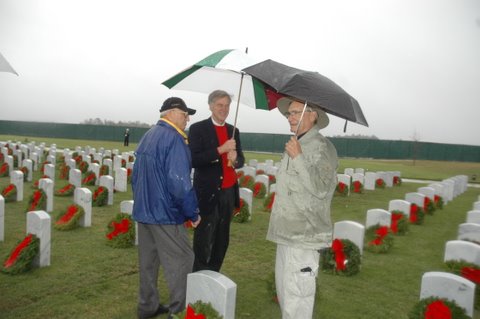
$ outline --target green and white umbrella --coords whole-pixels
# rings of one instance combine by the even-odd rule
[[[269,110],[275,106],[268,90],[264,84],[241,71],[242,69],[258,63],[246,53],[239,50],[229,50],[217,51],[177,74],[161,83],[170,89],[199,92],[208,94],[215,90],[220,89],[225,91],[232,95],[232,101],[237,102],[237,114],[239,103],[258,109]]]

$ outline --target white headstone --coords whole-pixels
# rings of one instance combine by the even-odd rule
[[[9,172],[12,172],[14,169],[14,160],[13,156],[9,155],[5,157],[5,161],[7,164],[9,168]]]
[[[113,205],[114,187],[114,180],[112,176],[106,175],[104,175],[100,177],[99,182],[99,186],[101,186],[107,188],[108,192],[108,198],[107,205]]]
[[[202,270],[188,274],[187,279],[186,307],[189,304],[193,304],[199,300],[206,303],[211,303],[213,308],[225,319],[234,319],[235,317],[236,294],[237,286],[234,282],[227,277],[217,272],[206,270]]]
[[[364,175],[360,173],[354,173],[352,176],[352,185],[353,183],[353,182],[358,181],[363,185],[365,184],[364,181]]]
[[[394,172],[392,171],[386,171],[384,176],[385,176],[384,182],[385,180],[386,187],[393,187]]]
[[[23,154],[21,150],[19,149],[15,150],[14,151],[14,156],[16,156],[17,160],[17,166],[20,167],[22,163],[23,158]]]
[[[256,168],[252,166],[246,166],[242,169],[245,175],[253,176],[251,177],[255,178],[256,174]]]
[[[109,169],[108,172],[109,170],[109,175],[113,175],[113,163],[111,159],[104,159],[103,161],[103,165],[107,165]]]
[[[0,241],[4,241],[4,234],[5,216],[5,201],[4,197],[0,195]]]
[[[71,159],[65,159],[65,161],[66,165],[70,167],[71,171],[72,169],[76,169],[76,163],[75,159],[69,158]]]
[[[446,186],[442,183],[434,183],[427,185],[435,190],[435,195],[439,196],[442,198],[444,205],[446,205],[448,201],[448,199],[446,195]]]
[[[132,200],[125,200],[120,202],[120,212],[123,213],[127,214],[132,215],[134,201]],[[135,245],[138,245],[138,223],[136,222],[134,222],[135,226]]]
[[[257,171],[260,170],[264,172],[265,173],[267,167],[265,163],[258,163],[256,169]]]
[[[463,223],[459,225],[458,230],[458,235],[457,239],[460,240],[465,240],[474,241],[478,243],[480,243],[480,224],[472,223]]]
[[[265,172],[267,175],[271,175],[276,176],[279,168],[275,166],[268,166]]]
[[[123,168],[117,168],[115,171],[115,176],[114,187],[116,191],[121,192],[127,192],[127,169]]]
[[[35,235],[39,238],[40,242],[40,246],[39,255],[36,256],[33,262],[34,265],[38,267],[50,266],[51,245],[51,218],[49,214],[44,211],[31,211],[26,214],[27,216],[27,221],[26,232]]]
[[[363,255],[364,238],[365,232],[365,227],[361,224],[357,222],[351,221],[339,221],[334,224],[333,231],[333,239],[347,239],[351,241],[358,246],[361,255]]]
[[[423,194],[417,193],[415,192],[411,192],[413,193],[409,193],[405,194],[405,200],[409,202],[417,205],[418,207],[423,209],[425,201],[425,197],[427,197]]]
[[[47,161],[51,163],[51,164],[55,166],[56,164],[56,159],[55,155],[48,155],[47,157]],[[56,152],[53,153],[56,154]]]
[[[74,192],[74,203],[82,207],[84,211],[84,215],[80,219],[78,224],[82,227],[90,227],[92,223],[92,192],[87,188],[77,187]]]
[[[470,210],[472,211],[468,211],[467,214],[466,222],[469,223],[473,223],[480,224],[480,210]]]
[[[28,170],[27,181],[30,182],[32,181],[33,171],[33,161],[29,159],[24,159],[23,162],[23,166],[25,166]]]
[[[466,314],[472,318],[473,318],[474,308],[475,288],[475,284],[471,281],[455,274],[444,272],[426,272],[422,277],[421,286],[420,299],[425,299],[429,297],[438,297],[450,300],[454,300],[458,305],[466,310]]]
[[[34,152],[30,154],[30,159],[31,159],[33,163],[33,167],[34,171],[37,171],[38,170],[39,156],[36,152]]]
[[[476,266],[480,266],[480,245],[468,241],[460,240],[452,240],[446,242],[445,250],[444,261],[458,261],[463,260],[467,262],[475,264]]]
[[[122,157],[118,155],[116,155],[114,156],[113,167],[114,171],[115,171],[120,168],[122,168]]]
[[[480,201],[477,201],[473,203],[473,210],[480,210]]]
[[[377,225],[390,227],[391,223],[391,213],[386,210],[382,209],[369,209],[367,212],[366,216],[366,220],[365,227],[367,229],[370,227]]]
[[[349,195],[351,190],[351,175],[345,174],[337,174],[337,185],[338,183],[342,183],[344,184],[348,187],[348,191],[347,195]]]
[[[364,189],[367,190],[375,190],[376,180],[376,176],[378,175],[374,172],[366,172],[365,175],[365,180]]]
[[[46,211],[48,212],[52,212],[53,210],[53,201],[54,195],[53,197],[54,191],[54,184],[52,180],[48,178],[42,178],[40,179],[39,180],[39,189],[41,189],[45,192],[46,196]]]
[[[248,163],[248,167],[249,166],[256,168],[258,163],[258,160],[254,159],[250,159]]]
[[[253,207],[253,191],[249,189],[244,187],[240,187],[239,191],[240,195],[241,200],[242,199],[248,204],[249,208],[249,220],[251,220],[251,219],[253,211],[252,205]]]
[[[90,165],[89,163],[89,168],[88,170],[94,173],[96,177],[95,185],[99,185],[100,169],[100,165],[96,163],[91,163]]]
[[[354,174],[355,173],[365,174],[365,169],[363,168],[355,168],[354,170]]]
[[[16,201],[22,201],[23,199],[24,180],[24,176],[23,172],[19,170],[16,170],[11,172],[10,177],[10,183],[15,185],[17,193],[16,194]]]
[[[433,202],[435,197],[435,189],[431,187],[419,187],[417,190],[417,192],[423,194],[427,197]]]
[[[75,186],[76,187],[81,187],[81,182],[82,174],[80,170],[75,168],[71,168],[69,171],[69,184],[71,184]]]
[[[446,179],[441,182],[445,185],[446,191],[445,190],[446,200],[449,201],[453,200],[454,194],[454,187],[455,183],[454,181],[450,179]]]
[[[270,185],[269,193],[270,193],[276,192],[276,183]]]
[[[396,199],[394,200],[389,201],[388,211],[392,212],[395,211],[400,211],[407,217],[405,218],[409,218],[410,215],[411,203],[405,200]]]
[[[44,175],[48,176],[53,182],[55,179],[55,166],[52,164],[46,164],[44,167]]]
[[[352,168],[345,168],[344,170],[344,174],[348,175],[353,176],[354,172],[354,169]]]

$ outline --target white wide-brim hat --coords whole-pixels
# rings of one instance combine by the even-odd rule
[[[322,129],[328,126],[329,122],[329,118],[327,114],[322,110],[319,107],[310,105],[307,104],[307,106],[313,109],[318,115],[316,126],[319,128],[317,129]],[[289,105],[294,101],[293,99],[285,97],[281,97],[277,102],[277,106],[279,111],[284,115],[288,110]]]

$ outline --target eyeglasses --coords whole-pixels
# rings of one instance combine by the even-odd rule
[[[189,116],[188,112],[179,110],[178,109],[174,109],[171,111],[177,111],[175,112],[180,113],[184,115],[184,117],[185,117]]]
[[[284,113],[284,116],[287,118],[291,116],[296,116],[302,113],[302,111],[292,111],[288,112],[288,111]],[[311,112],[312,110],[307,108],[305,111],[306,112]]]

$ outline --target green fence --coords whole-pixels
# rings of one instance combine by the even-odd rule
[[[405,141],[341,138],[330,138],[337,150],[339,157],[387,159],[407,159],[476,162],[480,162],[480,146],[461,145]],[[123,135],[126,127],[78,124],[31,122],[9,121],[0,120],[0,134],[7,135],[14,135],[73,139],[123,141]],[[253,151],[279,153],[283,152],[285,144],[291,135],[251,133],[241,133],[242,148],[247,151]],[[137,143],[149,128],[143,128],[130,127],[130,143]]]

